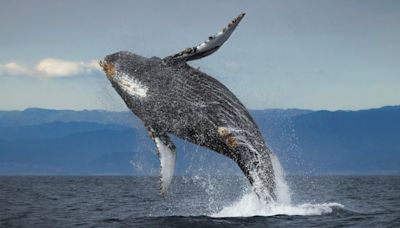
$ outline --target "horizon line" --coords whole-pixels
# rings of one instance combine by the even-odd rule
[[[319,111],[338,112],[359,111],[373,110],[387,108],[395,108],[400,107],[400,104],[396,104],[394,105],[385,105],[377,107],[373,107],[356,109],[337,109],[333,110],[325,109],[319,109],[297,108],[296,107],[290,108],[270,108],[256,109],[250,108],[247,110],[254,111],[267,111],[280,110],[287,111],[291,110],[308,111],[315,112]],[[27,107],[23,109],[0,109],[0,112],[22,112],[32,110],[39,110],[60,111],[70,111],[79,112],[90,111],[111,112],[130,112],[130,110],[129,109],[125,110],[118,110],[96,109],[72,109],[64,108],[56,109],[58,108],[37,107]]]

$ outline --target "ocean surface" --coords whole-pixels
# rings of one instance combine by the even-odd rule
[[[289,201],[266,205],[260,202],[250,190],[248,183],[243,177],[219,177],[209,176],[175,177],[171,186],[169,194],[164,197],[159,196],[159,182],[158,177],[108,176],[71,177],[45,176],[2,176],[0,180],[0,227],[241,227],[333,227],[342,226],[365,227],[400,227],[400,176],[332,176],[310,177],[294,176],[286,178],[290,189]]]

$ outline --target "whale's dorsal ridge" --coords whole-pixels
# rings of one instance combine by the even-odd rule
[[[166,57],[166,59],[177,59],[185,61],[189,61],[202,58],[210,55],[218,50],[228,39],[237,26],[245,15],[245,13],[242,13],[231,21],[229,24],[216,34],[208,37],[206,41],[198,45],[191,48],[187,48],[180,52],[176,54]]]

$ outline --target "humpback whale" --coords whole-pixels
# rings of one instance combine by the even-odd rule
[[[258,127],[246,108],[230,90],[217,80],[203,72],[190,66],[187,62],[205,57],[217,51],[230,36],[245,15],[244,12],[234,19],[218,33],[210,37],[204,42],[191,48],[187,48],[180,52],[163,58],[155,57],[147,58],[127,51],[123,51],[108,55],[103,60],[99,62],[112,85],[131,111],[141,119],[155,143],[160,162],[160,189],[162,196],[166,192],[174,174],[176,155],[176,148],[169,135],[173,135],[226,156],[235,161],[248,179],[253,189],[260,199],[267,201],[276,200],[276,185],[274,177],[274,171],[271,160],[272,153],[263,138]]]

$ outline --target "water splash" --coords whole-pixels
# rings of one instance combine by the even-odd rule
[[[292,204],[291,199],[290,189],[285,179],[284,172],[277,157],[272,154],[271,159],[275,175],[276,191],[277,201],[267,202],[259,199],[253,191],[249,191],[245,192],[240,200],[230,205],[226,206],[218,212],[210,215],[212,217],[239,217],[262,216],[287,215],[319,215],[332,213],[335,207],[344,208],[343,204],[335,203],[319,203],[313,204],[309,203],[297,204]]]
[[[285,176],[284,171],[277,157],[273,154],[271,154],[271,160],[274,172],[275,178],[276,187],[275,194],[277,197],[277,203],[284,204],[290,204],[291,202],[291,196],[289,187],[285,179]]]
[[[287,215],[319,215],[331,213],[335,207],[343,208],[344,206],[338,203],[330,203],[312,204],[308,203],[295,205],[280,203],[275,202],[267,204],[259,200],[255,193],[251,192],[246,194],[238,201],[229,206],[227,206],[220,211],[209,216],[214,217],[239,217],[262,216]]]

